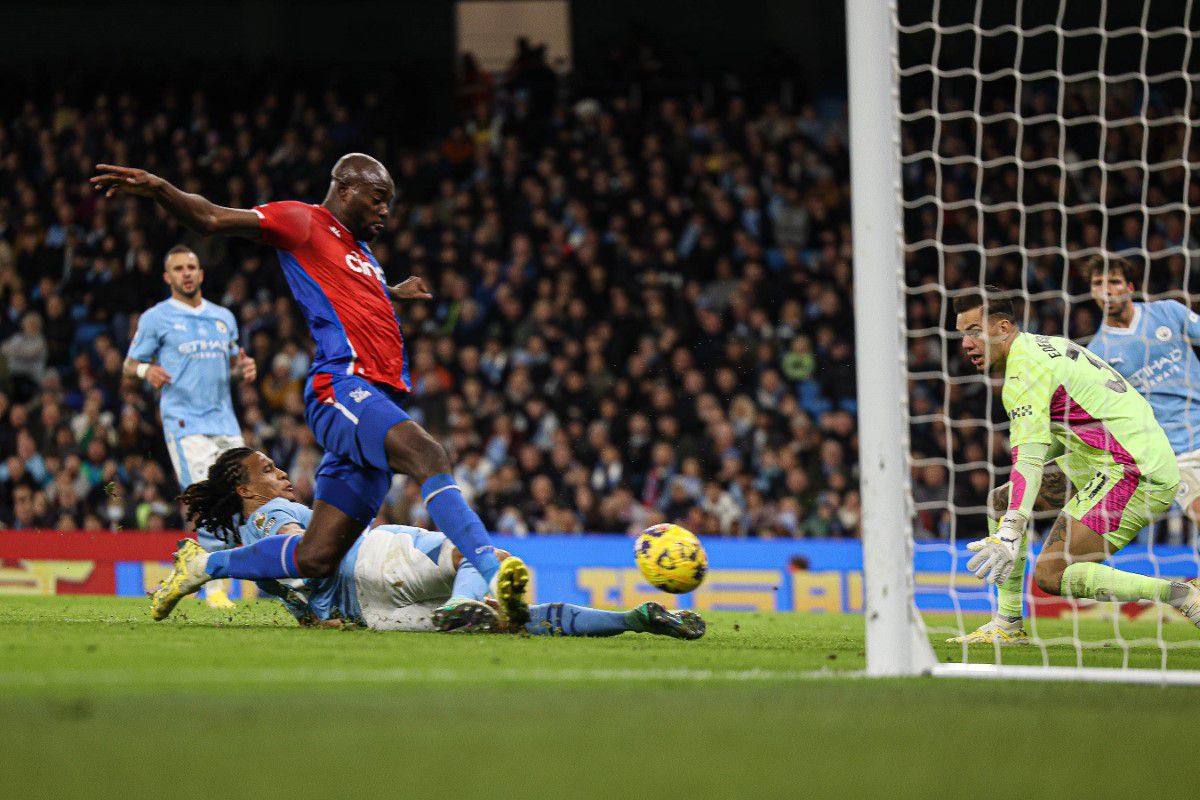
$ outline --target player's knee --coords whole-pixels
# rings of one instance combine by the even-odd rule
[[[1061,584],[1064,566],[1057,558],[1054,563],[1047,563],[1044,559],[1040,559],[1035,565],[1033,579],[1038,588],[1050,595],[1058,597],[1061,593]]]
[[[389,435],[386,443],[389,465],[394,471],[408,476],[421,483],[433,476],[450,472],[451,467],[448,455],[444,447],[426,432],[415,425],[397,425]]]
[[[419,482],[423,482],[433,476],[451,472],[451,467],[448,455],[444,447],[431,438],[426,437],[420,440],[420,444],[413,448],[404,471]]]

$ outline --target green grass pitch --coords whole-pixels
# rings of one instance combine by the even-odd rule
[[[1010,796],[1112,797],[1194,791],[1200,688],[922,679],[870,680],[853,675],[864,666],[861,616],[728,613],[712,614],[709,635],[697,643],[628,634],[611,639],[406,634],[298,629],[271,603],[248,604],[223,614],[187,600],[169,622],[154,624],[140,600],[79,597],[0,598],[0,780],[5,798],[445,797],[450,798],[730,798]],[[1158,666],[1162,657],[1157,646],[1132,644],[1085,649],[1082,658],[1089,665]],[[1192,627],[1171,623],[1162,634],[1186,645],[1170,651],[1169,667],[1200,669],[1200,641]],[[1155,638],[1154,624],[1123,622],[1119,632],[1129,642]],[[1112,621],[1081,621],[1081,639],[1113,638]],[[1040,663],[1040,649],[1006,650],[1007,663]],[[1075,647],[1057,644],[1048,650],[1054,663],[1075,663]],[[1042,637],[1071,635],[1071,621],[1043,623]],[[962,648],[938,645],[939,658],[961,660]],[[973,651],[972,660],[992,661],[992,650]]]

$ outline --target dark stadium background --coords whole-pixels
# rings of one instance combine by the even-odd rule
[[[234,309],[261,378],[234,398],[248,438],[290,469],[306,492],[318,456],[301,418],[298,388],[310,340],[269,250],[233,240],[201,240],[163,219],[147,201],[119,200],[98,213],[84,182],[97,160],[144,166],[219,202],[245,205],[288,197],[320,201],[332,160],[350,148],[382,157],[400,190],[389,229],[375,248],[391,279],[422,273],[438,296],[404,320],[418,388],[410,409],[449,445],[485,522],[500,531],[625,531],[670,517],[705,535],[856,536],[858,523],[843,9],[835,4],[719,2],[572,2],[570,22],[573,71],[554,75],[530,56],[484,83],[461,77],[453,3],[173,3],[151,11],[131,2],[6,5],[0,35],[0,280],[0,521],[11,527],[151,528],[177,525],[174,485],[149,392],[121,381],[118,369],[137,313],[163,297],[158,271],[164,251],[180,240],[196,247],[207,270],[205,296]],[[946,513],[921,513],[921,531],[947,536],[950,506],[979,508],[989,485],[986,469],[966,473],[948,497],[946,470],[930,466],[914,475],[917,500],[946,503]],[[994,473],[1006,469],[1004,448],[960,427],[951,434],[954,463],[995,460]],[[413,487],[397,486],[382,519],[423,522]],[[920,295],[907,306],[910,327],[936,324],[944,312],[933,295]],[[930,424],[913,430],[916,456],[946,453],[945,428]],[[1070,265],[1052,260],[1033,264],[1034,290],[1058,289]],[[1032,306],[1031,321],[1052,334],[1065,318],[1061,299]],[[1072,335],[1087,336],[1097,320],[1082,295],[1067,315]],[[906,196],[923,193],[935,171],[924,161],[904,170]],[[1150,289],[1184,288],[1181,265],[1164,258]],[[973,151],[975,130],[947,124],[942,146]],[[946,36],[940,64],[962,66],[971,42]],[[1021,264],[1012,258],[989,266],[989,279],[1019,285]],[[935,262],[919,252],[909,262],[910,287],[937,274]],[[918,414],[941,404],[941,387],[917,385],[912,400]],[[906,111],[928,102],[929,86],[918,80],[903,84]],[[976,281],[979,268],[964,260],[950,272],[952,290]],[[1024,44],[1029,65],[1052,54],[1052,42],[1037,36]],[[937,362],[935,348],[917,339],[909,357],[917,367]],[[922,238],[929,216],[915,211],[904,219],[910,241]],[[1141,194],[1141,174],[1112,176],[1119,191]],[[1145,221],[1164,242],[1179,231],[1167,217]],[[906,153],[930,136],[917,124],[904,129]],[[1059,230],[1048,224],[1028,227],[1026,247]],[[997,217],[989,234],[1013,236],[1015,220]],[[1011,87],[996,83],[988,99],[1011,106]],[[980,397],[957,397],[965,416],[979,416]],[[944,101],[971,102],[966,85],[944,90]],[[1108,228],[1114,246],[1133,232],[1121,220]],[[971,235],[963,220],[951,218],[946,239]],[[1140,143],[1117,131],[1117,152],[1136,152]],[[1072,233],[1094,237],[1087,220],[1072,221]],[[1012,64],[1003,39],[989,58]],[[1011,134],[995,129],[998,149],[1012,146]],[[946,171],[947,186],[974,177]],[[1113,49],[1113,69],[1130,57]]]

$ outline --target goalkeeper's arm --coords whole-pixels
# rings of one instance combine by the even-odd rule
[[[1040,490],[1045,466],[1050,449],[1048,445],[1041,443],[1027,443],[1013,448],[1013,460],[1009,506],[1000,523],[998,534],[1007,539],[1019,539],[1024,532],[1026,523],[1032,513],[1035,502]]]

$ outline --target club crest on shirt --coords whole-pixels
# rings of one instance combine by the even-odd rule
[[[223,321],[217,320],[215,324],[216,329],[219,333],[224,334],[228,332],[228,327]]]
[[[1170,328],[1166,326],[1159,326],[1155,332],[1156,338],[1161,341],[1168,341],[1172,336]]]
[[[252,521],[253,525],[260,531],[264,531],[266,527],[267,519],[266,513],[260,511],[253,516]]]

